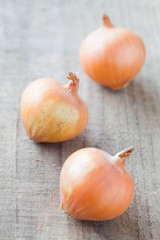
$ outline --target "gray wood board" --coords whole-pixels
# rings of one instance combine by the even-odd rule
[[[115,1],[103,0],[96,1],[86,0],[77,1],[41,0],[0,0],[0,137],[1,141],[0,146],[0,240],[16,239],[47,240],[53,239],[62,240],[105,240],[124,240],[151,239],[158,240],[160,236],[160,140],[160,69],[159,65],[160,57],[159,39],[160,35],[160,1],[138,0],[134,1],[128,0]],[[78,149],[90,146],[97,147],[113,154],[131,145],[135,146],[135,151],[126,165],[134,180],[135,186],[134,200],[128,210],[121,216],[113,220],[101,222],[77,221],[60,211],[59,177],[62,164],[71,153]],[[31,81],[43,77],[51,77],[66,83],[66,77],[69,71],[79,72],[81,81],[79,93],[87,103],[89,110],[89,122],[83,133],[74,139],[63,143],[49,144],[36,144],[27,137],[21,122],[19,105],[22,92]],[[88,78],[80,67],[78,55],[81,42],[87,34],[100,26],[103,13],[108,13],[114,25],[130,28],[142,37],[145,43],[147,51],[147,56],[145,65],[140,73],[126,89],[117,92],[113,92],[97,84]]]

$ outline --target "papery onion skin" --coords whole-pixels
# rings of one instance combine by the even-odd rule
[[[133,198],[134,190],[134,184],[132,179],[129,173],[124,167],[125,159],[133,150],[133,148],[130,148],[121,152],[113,157],[109,154],[101,150],[94,148],[85,148],[75,152],[68,158],[64,164],[61,172],[60,181],[61,203],[61,208],[67,213],[76,219],[85,220],[92,220],[97,221],[108,220],[116,217],[122,214],[129,206]]]
[[[146,53],[144,44],[140,37],[133,32],[125,28],[114,27],[110,21],[109,16],[103,15],[103,25],[98,29],[87,36],[82,43],[80,50],[80,62],[83,68],[87,75],[95,81],[114,90],[127,86],[130,81],[134,78],[141,69],[144,64],[145,60]]]
[[[59,142],[63,141],[68,140],[78,135],[82,132],[86,125],[88,121],[88,109],[86,104],[78,94],[79,80],[76,75],[77,74],[70,73],[68,78],[72,81],[65,85],[53,79],[49,78],[43,79],[39,79],[31,83],[25,90],[22,96],[21,101],[21,114],[22,120],[28,136],[32,139],[37,142]]]

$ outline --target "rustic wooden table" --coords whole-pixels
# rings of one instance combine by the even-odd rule
[[[134,1],[122,0],[77,1],[71,0],[66,1],[52,0],[0,0],[0,140],[0,154],[1,158],[0,165],[0,240],[24,239],[37,240],[105,240],[115,240],[160,239],[160,49],[159,45],[160,35],[160,18],[159,14],[160,0],[138,0]],[[135,193],[133,202],[127,211],[116,219],[104,222],[77,221],[60,211],[59,177],[62,164],[69,155],[76,150],[84,147],[93,146],[107,151],[113,154],[131,145],[135,146],[135,151],[127,163],[127,168],[133,177],[135,185]],[[69,71],[80,72],[80,94],[88,105],[90,118],[87,127],[81,135],[74,139],[63,143],[49,144],[36,144],[26,136],[20,117],[20,99],[23,89],[33,80],[42,77],[52,77],[66,83],[66,77]],[[116,92],[111,91],[90,80],[81,69],[78,56],[80,44],[85,36],[100,25],[103,13],[108,13],[114,25],[128,27],[141,36],[145,43],[147,51],[147,57],[145,65],[140,73],[126,89]]]

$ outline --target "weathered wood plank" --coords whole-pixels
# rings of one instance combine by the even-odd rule
[[[160,200],[160,162],[159,158],[160,154],[160,82],[158,77],[160,73],[159,63],[160,57],[159,39],[160,35],[160,21],[159,12],[160,4],[159,0],[149,1],[142,0],[130,1],[126,0],[118,1],[101,0],[97,1],[80,1],[36,0],[32,1],[8,0],[0,0],[0,50],[1,54],[0,63],[0,135],[1,139],[0,150],[0,239],[5,240],[15,239],[48,240],[53,239],[76,240],[100,239],[115,240],[159,239],[160,233],[160,212],[159,208]],[[60,211],[59,179],[61,167],[68,156],[78,149],[90,146],[98,147],[113,154],[130,145],[135,146],[135,151],[127,164],[127,168],[132,174],[135,184],[135,194],[133,202],[126,213],[114,220],[103,222],[76,221]],[[88,104],[90,117],[87,127],[81,135],[74,139],[63,143],[49,144],[37,144],[29,140],[25,133],[20,116],[19,104],[22,91],[33,80],[40,77],[52,77],[64,82],[69,71],[75,71],[80,73],[80,94]],[[101,24],[101,17],[104,12],[109,14],[115,25],[127,27],[138,33],[144,40],[147,50],[146,64],[141,72],[127,88],[118,92],[113,92],[93,82],[85,75],[80,66],[78,56],[80,44],[85,36]]]

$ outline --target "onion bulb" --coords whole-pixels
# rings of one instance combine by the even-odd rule
[[[25,90],[22,96],[21,101],[21,115],[23,123],[27,133],[30,138],[37,142],[58,142],[67,140],[72,138],[80,134],[85,127],[88,121],[88,109],[85,103],[78,94],[79,83],[79,79],[76,74],[70,72],[68,79],[70,80],[67,84],[63,84],[53,79],[49,78],[39,79],[31,83]]]
[[[66,212],[73,217],[77,219],[86,220],[94,220],[98,221],[111,219],[116,217],[123,213],[129,206],[132,200],[134,192],[134,186],[133,181],[130,175],[124,166],[126,158],[129,158],[130,153],[134,150],[131,146],[130,148],[124,150],[113,156],[101,150],[94,148],[86,148],[79,150],[74,153],[67,159],[62,168],[60,179],[61,204],[61,208]]]
[[[103,18],[103,25],[95,31],[88,35],[82,44],[80,51],[80,62],[84,70],[88,76],[97,82],[110,88],[114,90],[127,86],[129,82],[133,79],[143,66],[145,59],[145,48],[143,42],[140,37],[133,32],[125,28],[114,27],[111,22],[108,16],[104,15]]]

